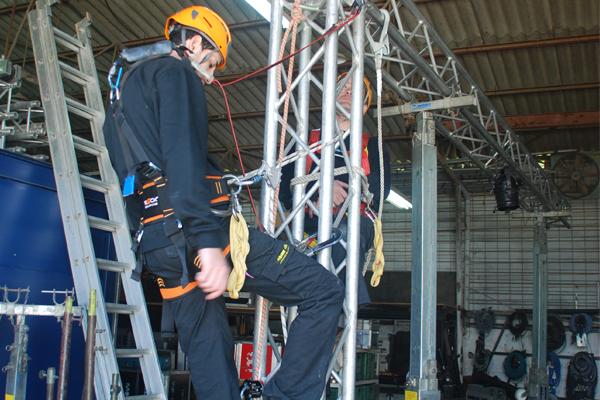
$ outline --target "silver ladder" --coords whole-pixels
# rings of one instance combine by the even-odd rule
[[[51,6],[58,0],[38,0],[36,9],[28,13],[28,18],[47,130],[59,201],[78,304],[83,307],[89,305],[89,291],[94,288],[97,292],[97,321],[95,371],[94,384],[97,399],[109,399],[112,374],[119,374],[117,358],[139,358],[147,395],[142,396],[132,396],[128,399],[166,400],[161,371],[141,284],[130,279],[135,263],[128,226],[118,179],[111,165],[102,130],[104,119],[104,110],[90,37],[91,17],[88,13],[83,20],[76,24],[76,38],[53,27]],[[114,349],[108,313],[130,316],[136,349]],[[106,303],[104,298],[98,269],[120,273],[127,304]],[[112,233],[118,261],[100,259],[95,257],[90,227]],[[87,215],[82,188],[104,193],[109,220]],[[75,151],[96,157],[101,179],[96,179],[79,173]],[[90,120],[93,142],[72,135],[68,112]],[[63,85],[63,78],[82,85],[85,96],[85,104],[66,96]],[[75,68],[57,59],[57,44],[76,53],[79,68]],[[83,332],[86,333],[87,323],[83,318]],[[118,399],[125,399],[122,390]]]

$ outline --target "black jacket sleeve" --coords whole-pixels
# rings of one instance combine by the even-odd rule
[[[188,241],[194,250],[220,247],[218,231],[220,226],[210,210],[211,190],[206,178],[208,158],[207,150],[208,118],[204,88],[200,79],[195,73],[187,60],[183,60],[180,68],[169,68],[155,75],[155,81],[157,101],[156,107],[161,156],[163,163],[164,173],[168,180],[169,195],[176,217],[182,222],[184,232]]]
[[[369,163],[370,165],[370,174],[367,176],[369,184],[369,190],[374,196],[372,206],[373,210],[378,211],[379,207],[381,186],[378,141],[378,137],[371,137],[367,145]],[[391,186],[391,172],[390,157],[387,146],[384,141],[383,146],[384,185],[384,200],[388,197]]]

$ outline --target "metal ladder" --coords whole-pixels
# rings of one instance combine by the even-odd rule
[[[76,24],[76,38],[53,27],[51,6],[58,0],[38,0],[36,9],[28,14],[31,36],[44,111],[59,201],[78,304],[86,307],[89,303],[89,290],[97,289],[97,322],[95,370],[95,391],[97,399],[109,399],[112,375],[119,373],[117,358],[139,358],[147,394],[143,396],[132,396],[128,399],[149,399],[166,400],[161,371],[141,284],[130,279],[135,263],[128,226],[118,179],[111,165],[103,136],[104,110],[90,37],[91,17],[88,13],[83,20]],[[130,316],[136,349],[114,349],[108,313]],[[120,273],[127,304],[105,303],[98,269]],[[100,259],[95,257],[90,228],[111,232],[118,261]],[[87,215],[82,187],[104,194],[109,220]],[[75,150],[97,158],[101,179],[96,179],[79,173]],[[93,142],[72,135],[68,111],[90,121]],[[85,104],[65,96],[62,78],[68,79],[82,86],[85,94]],[[79,68],[74,68],[58,60],[57,43],[76,53]],[[83,318],[83,332],[86,333],[87,323]],[[118,398],[122,400],[124,396],[122,390]]]

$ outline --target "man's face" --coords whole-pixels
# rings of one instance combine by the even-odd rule
[[[203,49],[202,42],[202,38],[199,36],[194,36],[191,40],[190,49],[194,53],[188,56],[200,64],[200,66],[206,70],[212,76],[217,66],[218,66],[223,62],[223,58],[220,52],[207,49]],[[201,76],[203,84],[211,84],[206,78]],[[210,54],[209,58],[205,61],[201,63],[201,61],[209,54]]]
[[[350,112],[351,108],[351,104],[352,84],[352,79],[350,79],[346,84],[337,98],[337,102],[348,112]]]

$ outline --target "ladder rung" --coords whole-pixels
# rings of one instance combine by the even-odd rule
[[[60,71],[62,76],[67,78],[81,85],[85,85],[90,82],[93,82],[93,78],[77,69],[72,67],[65,63],[59,61]]]
[[[84,175],[80,175],[80,179],[83,187],[99,192],[106,193],[111,189],[113,189],[115,186],[99,179],[97,179]]]
[[[53,29],[55,37],[56,42],[78,53],[85,45],[79,40],[54,27]]]
[[[103,114],[96,110],[66,96],[67,107],[69,111],[86,119],[91,120],[99,117],[103,117]]]
[[[164,400],[164,395],[160,394],[152,394],[148,395],[144,395],[126,396],[125,399],[128,400]]]
[[[74,135],[72,136],[74,144],[74,147],[79,150],[97,156],[108,153],[106,147],[97,144],[93,142]]]
[[[146,349],[115,349],[115,354],[117,358],[140,358],[146,355],[150,355],[153,351]]]
[[[141,308],[138,306],[125,304],[105,303],[105,306],[108,313],[121,314],[132,314],[136,312],[140,311]]]
[[[97,263],[98,269],[114,272],[119,272],[121,273],[134,268],[132,265],[120,262],[98,258],[96,259]]]
[[[89,224],[91,228],[94,228],[109,232],[115,232],[124,226],[120,223],[115,222],[101,218],[90,216],[88,216]]]

